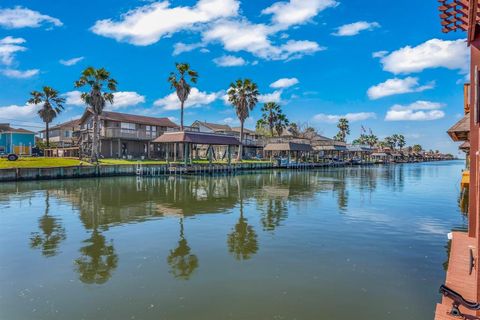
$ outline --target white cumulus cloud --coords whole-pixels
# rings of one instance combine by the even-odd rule
[[[435,82],[431,82],[424,85],[420,85],[418,77],[408,77],[403,79],[397,78],[389,79],[386,81],[377,85],[370,87],[367,92],[368,97],[373,100],[393,95],[416,92],[421,92],[435,87]]]
[[[210,104],[217,100],[221,95],[221,93],[208,93],[199,91],[198,88],[192,88],[188,99],[185,103],[185,108],[189,108],[198,107]],[[179,100],[176,93],[174,92],[162,98],[157,100],[154,103],[155,106],[163,108],[165,110],[178,110],[181,108]]]
[[[307,22],[324,10],[328,8],[337,6],[338,2],[331,0],[291,0],[287,1],[280,1],[275,3],[271,6],[263,10],[261,14],[272,15],[272,22],[281,27],[287,27],[294,25],[302,24]]]
[[[204,24],[220,18],[225,18],[237,15],[240,3],[236,0],[199,0],[193,7],[183,6],[172,7],[170,1],[164,1],[154,2],[146,5],[129,11],[121,16],[119,20],[115,21],[111,19],[100,20],[90,29],[95,33],[99,35],[141,46],[150,45],[157,42],[163,37],[168,36],[179,31],[191,28],[198,24]]]
[[[107,101],[106,108],[108,110],[116,110],[137,105],[145,102],[145,97],[135,92],[124,91],[114,92],[114,104],[110,105]],[[86,106],[81,97],[82,92],[76,90],[72,91],[63,94],[66,100],[65,104],[75,106]]]
[[[18,105],[14,105],[4,106],[0,107],[0,113],[2,116],[2,118],[20,120],[28,120],[30,121],[35,118],[39,118],[37,113],[40,108],[40,105],[27,104],[22,106]]]
[[[445,115],[444,111],[440,110],[444,105],[440,103],[433,102],[427,101],[417,101],[408,105],[395,105],[390,108],[387,112],[385,119],[387,121],[428,121],[437,120],[443,118]]]
[[[82,55],[82,57],[78,57],[69,59],[67,60],[63,60],[63,59],[58,62],[61,64],[67,66],[71,66],[75,65],[79,62],[85,59],[84,58]]]
[[[295,85],[299,83],[299,80],[296,78],[282,78],[276,81],[271,84],[270,85],[271,88],[278,89],[288,88]]]
[[[0,70],[0,74],[1,73],[5,76],[10,78],[23,79],[31,78],[39,73],[38,69],[21,70],[9,69],[2,69],[4,70]]]
[[[353,36],[357,35],[362,31],[370,31],[380,27],[380,24],[376,22],[372,22],[361,21],[357,22],[343,25],[337,28],[333,35],[338,36]]]
[[[8,36],[0,40],[0,63],[7,65],[11,65],[13,62],[16,53],[25,51],[28,49],[20,44],[26,43],[26,40],[22,38],[16,38]]]
[[[58,19],[20,6],[17,6],[13,8],[8,8],[0,9],[0,26],[3,27],[13,29],[29,27],[34,28],[40,27],[44,24],[56,26],[58,27],[64,24]]]
[[[415,47],[407,46],[390,53],[380,52],[384,55],[378,55],[385,71],[391,72],[395,74],[403,74],[419,72],[431,68],[439,68],[441,67],[453,70],[460,70],[460,72],[466,74],[469,70],[470,51],[465,40],[449,40],[431,39]]]
[[[355,122],[362,121],[370,119],[374,119],[376,118],[376,114],[371,112],[361,112],[359,113],[348,113],[344,115],[339,115],[323,114],[323,113],[315,115],[313,118],[316,121],[320,122],[333,123],[337,123],[341,118],[345,118],[346,119],[350,122]]]
[[[270,102],[281,103],[282,101],[281,94],[282,96],[282,91],[280,90],[273,91],[275,92],[259,95],[258,100],[261,103],[266,103]]]
[[[217,66],[225,67],[242,66],[248,63],[243,58],[230,55],[223,55],[225,56],[218,57],[212,60]]]

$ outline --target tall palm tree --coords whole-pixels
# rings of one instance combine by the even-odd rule
[[[184,105],[187,100],[191,90],[191,86],[186,80],[187,74],[190,78],[190,81],[195,84],[198,78],[198,73],[190,69],[190,65],[187,63],[176,63],[176,72],[171,72],[168,81],[171,85],[171,89],[175,89],[181,105],[181,118],[180,129],[183,130],[184,128]]]
[[[412,147],[413,151],[413,152],[418,153],[420,153],[423,149],[421,145],[417,144],[416,144]]]
[[[258,102],[259,91],[257,85],[249,79],[241,80],[243,79],[239,79],[234,83],[230,84],[230,87],[227,92],[229,102],[232,103],[235,109],[237,116],[240,121],[240,144],[238,156],[239,162],[242,158],[243,148],[244,128],[244,124],[245,120],[249,117],[250,111],[252,111]]]
[[[371,133],[367,136],[367,137],[366,141],[369,146],[373,148],[377,144],[379,140],[377,136],[375,134]]]
[[[84,102],[90,107],[93,112],[94,117],[93,122],[93,134],[91,155],[91,159],[94,163],[98,161],[99,151],[99,117],[102,113],[106,105],[107,100],[112,105],[114,101],[114,97],[113,92],[117,91],[117,81],[110,77],[110,72],[103,68],[97,69],[93,67],[88,67],[83,71],[79,80],[74,83],[75,88],[80,88],[86,86],[90,87],[90,92],[86,93],[82,93],[81,97]]]
[[[37,105],[39,104],[43,104],[41,108],[37,113],[45,124],[46,136],[46,146],[49,147],[50,146],[49,139],[49,125],[58,115],[64,108],[63,105],[65,99],[59,96],[59,92],[51,87],[44,86],[41,91],[31,91],[31,97],[28,101],[28,103]]]
[[[397,144],[400,150],[401,150],[405,147],[406,143],[406,139],[405,139],[404,135],[399,134],[398,136],[397,134]]]
[[[257,121],[257,128],[261,128],[264,127],[268,128],[270,135],[274,137],[274,129],[280,137],[281,133],[282,134],[284,129],[288,127],[289,121],[278,104],[274,102],[265,103],[261,110],[262,112],[262,118]],[[295,123],[294,131],[297,128]]]
[[[347,137],[350,133],[350,128],[348,119],[344,118],[340,118],[336,128],[340,129],[335,138],[335,140],[345,142]]]

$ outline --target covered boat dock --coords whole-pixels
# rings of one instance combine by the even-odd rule
[[[186,165],[192,162],[192,156],[194,151],[198,151],[197,145],[204,145],[208,146],[207,151],[207,157],[210,163],[213,161],[213,146],[226,146],[226,155],[228,164],[231,163],[232,150],[231,146],[240,146],[240,141],[233,136],[218,134],[198,132],[188,131],[182,131],[178,132],[167,132],[152,141],[155,144],[161,144],[166,145],[167,153],[166,161],[169,161],[169,156],[171,155],[170,148],[172,145],[174,162],[176,161],[177,149],[177,145],[183,145],[183,160]],[[197,152],[196,158],[198,158],[198,154]]]

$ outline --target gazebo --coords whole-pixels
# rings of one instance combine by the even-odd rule
[[[296,159],[298,159],[300,153],[308,153],[314,151],[311,145],[307,144],[292,142],[281,142],[277,143],[271,143],[267,144],[264,148],[264,152],[269,153],[272,158],[274,153],[280,155],[286,153],[288,158],[288,162],[291,163],[291,158],[292,152],[296,154]]]
[[[227,146],[227,154],[228,164],[231,164],[231,146],[240,146],[240,141],[233,136],[228,135],[186,131],[181,131],[179,132],[167,132],[155,139],[152,143],[166,145],[167,153],[166,160],[169,161],[169,146],[172,145],[183,144],[183,159],[186,165],[191,162],[193,150],[193,146],[198,145],[207,145],[208,147],[207,151],[209,162],[212,163],[212,146]]]

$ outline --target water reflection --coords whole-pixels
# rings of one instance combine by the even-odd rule
[[[197,256],[191,253],[191,249],[188,244],[187,240],[185,238],[184,234],[183,217],[179,220],[180,222],[180,234],[178,244],[176,248],[172,250],[170,250],[170,254],[168,256],[167,261],[171,269],[171,273],[178,279],[188,280],[194,271],[198,268],[199,264]]]
[[[45,199],[45,210],[43,216],[40,217],[38,221],[40,232],[31,232],[30,245],[32,249],[40,249],[42,253],[45,257],[52,257],[58,254],[58,248],[61,242],[66,239],[66,233],[64,228],[61,223],[61,220],[57,218],[50,215],[50,192],[46,190]]]
[[[46,258],[58,254],[58,246],[66,237],[66,233],[59,219],[49,215],[51,196],[73,206],[89,236],[80,246],[79,251],[81,255],[75,262],[75,268],[82,282],[92,284],[102,284],[110,279],[119,262],[113,240],[107,241],[103,233],[114,227],[121,225],[168,217],[179,217],[180,231],[177,246],[169,251],[166,259],[172,275],[178,279],[189,280],[199,266],[199,257],[192,253],[184,231],[184,223],[190,217],[203,214],[226,214],[238,211],[238,219],[227,236],[226,247],[236,260],[249,260],[259,251],[260,243],[254,226],[258,224],[264,232],[273,232],[287,222],[290,205],[314,198],[319,194],[328,193],[335,197],[339,213],[347,213],[349,202],[349,190],[355,189],[361,194],[372,194],[380,182],[394,191],[403,189],[405,176],[403,166],[379,169],[372,168],[338,169],[322,171],[312,171],[307,174],[284,171],[271,171],[256,175],[225,176],[213,177],[177,177],[144,179],[124,178],[48,181],[13,184],[2,186],[0,197],[0,203],[14,193],[8,188],[15,188],[15,193],[27,197],[36,189],[45,190],[45,213],[39,220],[40,232],[32,233],[30,241],[32,249],[41,249]],[[246,217],[244,213],[244,202],[251,201],[257,207],[258,217]]]
[[[118,262],[118,256],[116,255],[112,239],[109,243],[102,234],[95,228],[92,232],[89,239],[84,240],[85,246],[80,248],[81,257],[75,260],[76,270],[79,274],[81,281],[88,284],[102,284],[108,281],[111,277],[113,271],[117,268]]]
[[[237,260],[247,260],[251,258],[258,250],[258,244],[257,235],[253,227],[248,224],[248,220],[244,218],[243,207],[243,200],[240,200],[240,215],[238,221],[235,225],[232,231],[228,236],[227,241],[229,252],[232,253]]]

